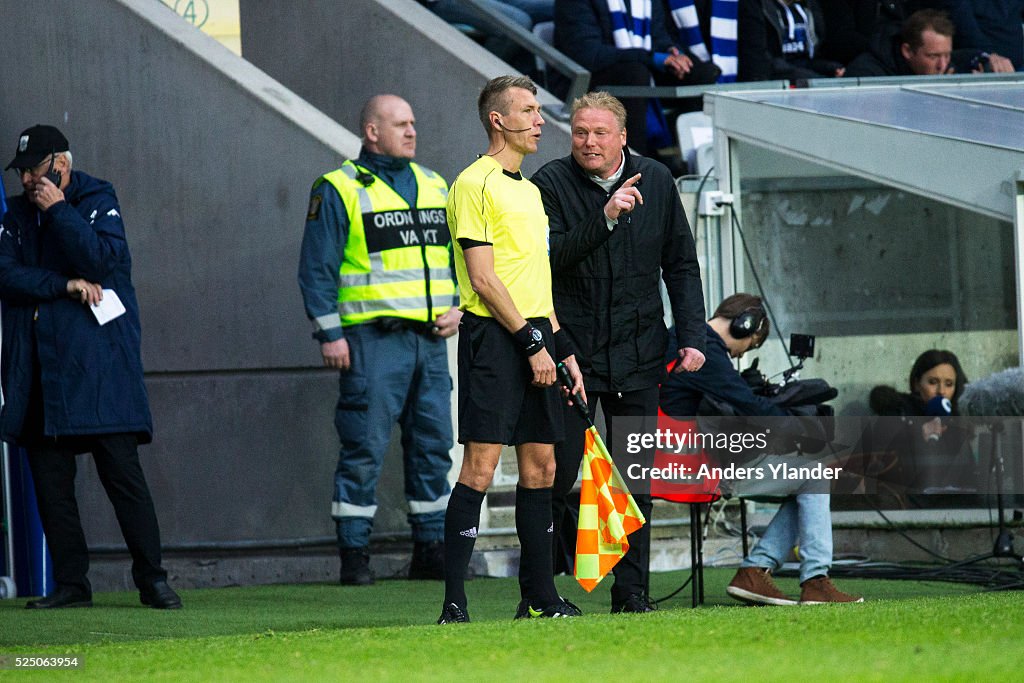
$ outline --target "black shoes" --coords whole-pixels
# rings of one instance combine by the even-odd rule
[[[157,609],[180,609],[182,606],[182,602],[179,596],[168,584],[165,580],[157,580],[149,588],[140,590],[140,602],[144,605]]]
[[[369,567],[369,555],[366,548],[341,548],[340,553],[341,562],[340,581],[342,585],[366,586],[374,584],[374,579]]]
[[[26,604],[26,609],[47,609],[89,607],[93,605],[90,592],[80,589],[58,585],[54,592],[46,597],[31,601]]]
[[[66,586],[58,586],[56,590],[48,597],[30,601],[26,605],[26,609],[46,609],[88,607],[93,607],[91,593],[79,588],[74,588]],[[139,590],[140,602],[144,605],[158,609],[178,609],[182,607],[181,599],[174,590],[170,588],[165,580],[157,580],[147,589]]]
[[[657,607],[644,593],[635,593],[629,595],[626,600],[620,603],[612,603],[611,614],[622,613],[646,613],[656,611]]]
[[[452,602],[448,602],[443,607],[442,612],[436,624],[466,623],[470,622],[469,616],[467,611]]]
[[[565,599],[560,597],[558,602],[552,604],[540,609],[536,609],[530,605],[528,600],[524,599],[519,602],[514,620],[536,618],[561,618],[582,616],[582,612],[577,606]]]
[[[408,577],[411,580],[444,580],[445,576],[444,569],[444,542],[421,543],[417,542],[414,546]]]

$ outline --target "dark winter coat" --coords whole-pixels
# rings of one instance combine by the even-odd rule
[[[671,174],[661,163],[631,154],[626,149],[625,166],[619,184],[638,173],[643,173],[638,187],[645,200],[609,231],[603,209],[610,194],[592,181],[571,155],[545,164],[531,179],[539,187],[549,221],[553,295],[556,315],[575,343],[587,388],[596,391],[633,391],[657,385],[665,374],[662,356],[668,340],[658,280],[664,278],[678,331],[678,348],[690,347],[703,351],[705,344],[703,294],[694,241]]]
[[[143,377],[140,350],[141,334],[137,302],[131,280],[131,261],[117,198],[110,183],[74,170],[63,200],[42,213],[22,194],[10,200],[0,236],[0,297],[3,303],[2,382],[6,402],[0,415],[0,437],[18,443],[25,422],[33,377],[35,342],[40,367],[45,436],[52,437],[135,432],[143,443],[151,440],[152,424]],[[80,277],[116,292],[127,312],[101,327],[88,307],[67,295],[67,281]]]

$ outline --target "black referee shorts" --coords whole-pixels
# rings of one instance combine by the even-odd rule
[[[460,325],[458,351],[459,394],[458,398],[459,442],[497,443],[511,445],[527,443],[558,443],[564,436],[561,396],[558,386],[543,388],[533,386],[529,362],[510,333],[495,320],[465,312]],[[555,348],[550,320],[544,318],[533,318],[528,321],[542,333],[549,353]]]

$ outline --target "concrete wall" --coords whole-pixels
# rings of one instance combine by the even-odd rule
[[[486,135],[475,111],[478,94],[489,78],[511,73],[513,69],[413,0],[310,0],[300,3],[239,0],[243,56],[340,123],[356,131],[360,108],[371,95],[388,91],[409,100],[417,116],[418,160],[441,173],[449,182],[487,147]],[[568,154],[570,143],[567,127],[548,118],[539,152],[524,161],[524,173],[530,174],[546,161]],[[543,91],[538,96],[542,104],[558,102]]]
[[[0,94],[0,150],[13,155],[19,131],[40,121],[60,126],[72,143],[75,167],[113,182],[120,197],[132,254],[143,325],[143,354],[156,429],[155,442],[142,450],[167,545],[222,540],[331,536],[329,509],[337,440],[332,423],[337,377],[323,370],[296,284],[296,264],[311,180],[358,152],[359,140],[322,113],[154,0],[39,0],[30,3],[3,1],[0,20],[9,29],[0,44],[0,59],[8,68]],[[120,537],[90,462],[82,467],[79,489],[90,544],[120,544]],[[21,191],[12,172],[4,177],[9,196]]]

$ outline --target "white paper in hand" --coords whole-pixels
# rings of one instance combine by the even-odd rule
[[[101,326],[118,317],[125,313],[126,309],[115,291],[111,289],[103,289],[103,299],[97,304],[92,305],[91,308],[93,314]]]

